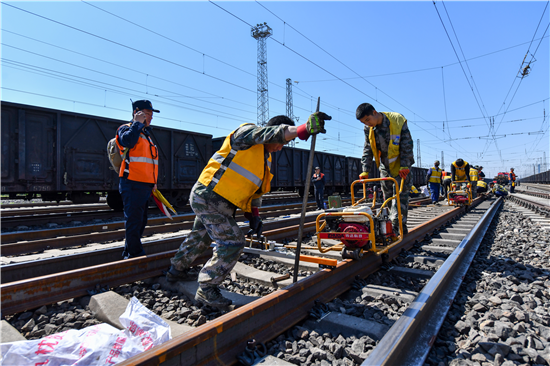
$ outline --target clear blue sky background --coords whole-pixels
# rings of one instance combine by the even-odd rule
[[[152,120],[155,125],[225,136],[242,122],[257,122],[257,41],[251,37],[251,26],[265,22],[273,29],[273,36],[267,40],[269,95],[269,116],[286,114],[286,78],[293,80],[294,113],[302,124],[314,109],[317,97],[321,97],[321,110],[333,116],[327,127],[328,133],[318,139],[317,150],[360,158],[364,142],[363,126],[355,118],[355,109],[360,103],[370,102],[378,111],[398,111],[407,118],[415,144],[415,159],[419,140],[422,166],[429,167],[444,154],[444,165],[446,169],[459,156],[474,165],[482,165],[489,177],[513,167],[520,176],[530,175],[545,160],[549,164],[549,2],[537,1],[440,2],[424,1],[276,2],[230,1],[164,2],[30,2],[8,1],[1,4],[2,100],[126,120],[130,119],[131,99],[150,99],[161,112]],[[524,78],[516,77],[525,59],[524,67],[531,61],[531,73]],[[299,142],[296,147],[309,149],[309,143]]]

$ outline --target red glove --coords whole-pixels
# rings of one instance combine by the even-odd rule
[[[298,138],[302,140],[307,141],[310,135],[315,135],[319,133],[326,133],[326,130],[324,129],[325,121],[333,118],[322,112],[315,112],[309,116],[308,121],[302,125],[297,127]]]
[[[401,168],[399,172],[399,176],[403,179],[405,179],[409,173],[411,171],[407,168]]]

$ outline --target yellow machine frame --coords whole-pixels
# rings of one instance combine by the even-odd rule
[[[326,212],[319,215],[316,220],[317,247],[302,247],[302,249],[318,249],[320,253],[325,253],[329,251],[341,251],[346,247],[341,241],[340,243],[328,248],[322,248],[321,243],[321,238],[317,235],[326,227],[326,221],[321,222],[322,218],[329,216],[345,216],[362,215],[368,218],[371,228],[374,228],[374,221],[372,216],[364,212]],[[404,180],[402,179],[399,191],[393,196],[385,200],[380,207],[378,215],[379,215],[384,207],[392,200],[396,200],[398,212],[399,226],[399,235],[396,241],[382,249],[378,249],[376,245],[375,235],[372,229],[369,234],[369,239],[372,244],[369,250],[370,251],[380,255],[387,253],[390,248],[400,243],[403,238],[402,231],[403,233],[402,218],[399,193],[400,194],[403,188]],[[352,182],[351,189],[352,207],[366,201],[366,183],[373,182],[391,180],[397,187],[397,180],[391,177],[386,177],[382,178],[362,179]],[[363,197],[355,202],[354,187],[358,183],[363,183]],[[374,192],[373,199],[372,208],[374,208],[376,204],[376,192]],[[364,249],[360,249],[361,256]],[[292,248],[292,246],[287,246],[288,248]]]
[[[450,197],[450,193],[454,192],[455,193],[467,193],[468,199],[467,203],[463,204],[467,206],[471,205],[472,201],[471,183],[469,181],[465,180],[460,180],[462,181],[452,181],[451,184],[451,189],[447,194],[447,199],[448,205],[452,205],[449,203],[451,202]],[[467,191],[461,190],[456,190],[457,184],[461,184],[462,183],[466,183],[467,185]],[[453,200],[453,206],[458,206],[461,204],[454,203],[457,201]]]

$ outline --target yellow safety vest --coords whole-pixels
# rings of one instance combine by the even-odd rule
[[[432,183],[441,183],[441,178],[442,172],[440,168],[432,167],[431,170],[431,175],[429,179],[429,182]]]
[[[470,166],[470,171],[469,173],[471,182],[472,181],[478,181],[478,171],[475,169],[471,167]]]
[[[390,165],[390,173],[392,177],[397,177],[401,168],[400,163],[399,150],[402,126],[408,121],[401,114],[394,112],[381,112],[390,120],[390,137],[389,150],[387,154]],[[381,153],[377,150],[376,142],[373,129],[371,126],[369,134],[369,141],[375,160],[378,169],[380,165],[380,157]]]
[[[410,192],[414,194],[420,193],[419,192],[415,186],[413,186],[415,185],[411,186]]]
[[[487,188],[487,183],[484,181],[483,180],[479,180],[478,182],[477,180],[477,187],[486,188]]]
[[[271,187],[270,183],[273,176],[270,171],[272,159],[270,153],[266,164],[263,163],[264,157],[264,144],[255,145],[248,149],[236,151],[231,148],[230,139],[234,132],[234,130],[225,140],[222,146],[211,158],[199,177],[199,182],[206,186],[213,185],[214,187],[213,191],[229,201],[245,212],[251,212],[251,203],[253,199],[258,198],[270,191]],[[214,177],[219,170],[223,171],[219,178]]]
[[[461,168],[456,165],[456,161],[451,164],[455,167],[455,176],[457,181],[458,181],[466,180],[465,167],[469,164],[465,160]]]

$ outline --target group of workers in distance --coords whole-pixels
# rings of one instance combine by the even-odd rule
[[[250,226],[247,235],[261,235],[263,225],[259,210],[263,195],[271,191],[271,174],[272,153],[279,151],[288,143],[296,138],[307,141],[310,136],[326,132],[324,123],[332,118],[323,112],[315,112],[309,116],[306,123],[296,127],[294,121],[282,115],[271,118],[264,127],[250,123],[242,124],[227,136],[220,149],[213,154],[191,191],[189,203],[196,216],[193,227],[171,260],[171,265],[165,276],[169,282],[198,280],[199,285],[194,300],[203,304],[216,307],[226,307],[233,302],[223,296],[219,287],[232,270],[245,247],[246,239],[235,218],[236,210],[241,209]],[[120,127],[117,132],[117,142],[123,162],[120,168],[120,192],[123,198],[126,235],[126,242],[123,255],[125,259],[146,255],[140,240],[147,222],[147,201],[156,187],[158,172],[158,151],[150,135],[153,112],[159,113],[147,99],[132,103],[132,121]],[[413,155],[413,141],[404,116],[395,112],[378,112],[369,102],[357,106],[356,117],[364,126],[365,141],[362,157],[362,172],[358,178],[367,179],[373,159],[382,177],[391,177],[397,180],[397,187],[390,181],[381,181],[384,200],[393,196],[404,179],[403,191],[399,194],[402,219],[403,235],[407,234],[407,223],[409,194],[412,184],[410,169],[415,162]],[[468,163],[459,159],[453,163],[451,171],[452,180],[478,181],[478,177],[483,177],[481,170],[470,167]],[[445,186],[446,179],[437,162],[429,172],[427,179],[434,203],[439,200],[440,185]],[[317,191],[316,198],[318,208],[323,208],[322,195],[324,176],[317,166],[313,180]],[[213,254],[198,273],[192,267],[196,259],[211,249]],[[390,215],[395,232],[399,231],[399,221],[397,206],[389,201]]]

